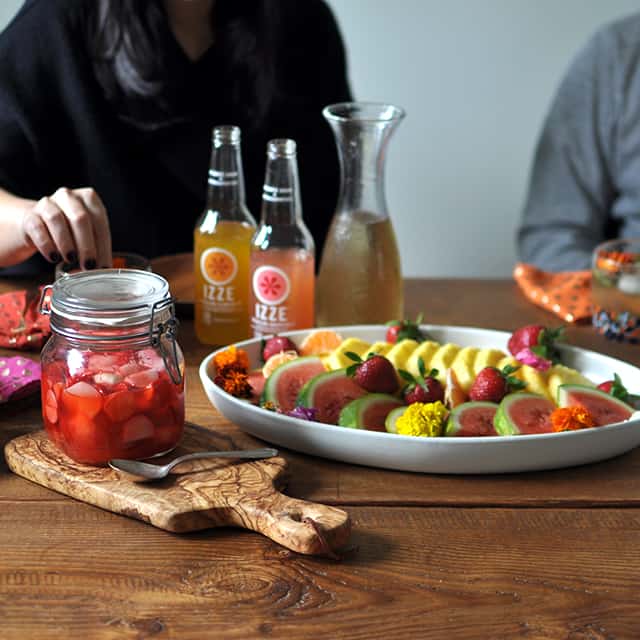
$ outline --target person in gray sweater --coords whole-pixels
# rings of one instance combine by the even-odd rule
[[[572,62],[557,91],[540,137],[534,159],[527,198],[517,236],[519,260],[553,272],[590,269],[592,250],[603,240],[618,237],[640,237],[640,14],[635,14],[599,29]]]

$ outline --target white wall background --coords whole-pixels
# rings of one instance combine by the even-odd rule
[[[555,89],[571,58],[599,25],[638,9],[638,0],[392,0],[327,0],[335,12],[347,44],[352,88],[357,99],[393,102],[405,108],[408,114],[390,144],[387,166],[387,198],[400,246],[406,276],[509,277],[516,258],[514,236],[526,188],[527,177],[537,135]],[[0,29],[10,20],[23,0],[0,0]]]

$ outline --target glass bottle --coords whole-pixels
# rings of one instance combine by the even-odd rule
[[[124,269],[109,269],[65,275],[44,290],[41,312],[49,314],[52,334],[41,353],[42,376],[41,383],[43,423],[49,439],[74,460],[95,465],[104,464],[111,458],[145,458],[164,453],[174,448],[182,436],[184,425],[184,359],[176,340],[177,323],[167,281],[159,275],[143,271]]]
[[[341,169],[341,186],[337,206],[327,237],[321,261],[317,287],[317,322],[318,326],[380,323],[403,318],[403,285],[400,260],[394,230],[388,213],[384,189],[384,174],[386,147],[392,134],[405,115],[402,109],[393,105],[372,103],[341,103],[327,106],[322,112],[333,130],[338,149]]]
[[[245,203],[245,193],[240,144],[240,129],[235,126],[218,126],[213,129],[213,143],[209,173],[206,209],[197,222],[194,233],[195,311],[195,329],[198,339],[203,343],[221,345],[239,341],[249,337],[249,256],[251,240],[256,224]]]
[[[303,221],[299,184],[295,141],[288,139],[275,139],[267,144],[267,158],[260,224],[252,240],[250,264],[251,278],[251,326],[254,337],[269,335],[295,329],[311,328],[314,323],[314,287],[315,251],[313,239]]]

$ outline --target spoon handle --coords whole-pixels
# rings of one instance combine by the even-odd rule
[[[271,448],[261,448],[263,449],[247,450],[223,451],[197,452],[178,457],[166,465],[168,471],[180,463],[191,460],[209,458],[225,458],[248,459],[262,459],[277,456],[278,450]]]

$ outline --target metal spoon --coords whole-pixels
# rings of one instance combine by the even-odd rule
[[[278,450],[271,448],[262,448],[264,449],[247,450],[225,451],[198,452],[181,456],[164,465],[157,465],[133,460],[119,459],[113,459],[108,462],[109,466],[113,469],[126,472],[150,480],[158,480],[167,476],[170,470],[179,464],[185,461],[208,458],[262,459],[277,456]]]

